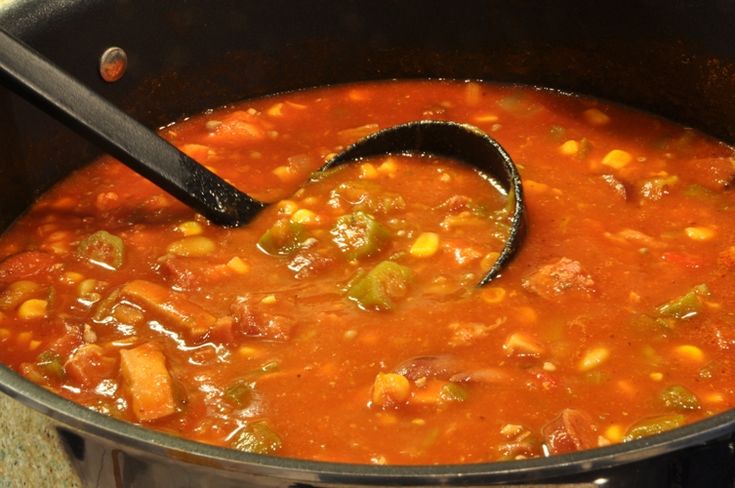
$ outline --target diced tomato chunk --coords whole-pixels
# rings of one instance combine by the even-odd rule
[[[225,144],[240,145],[250,140],[255,141],[263,139],[266,135],[266,131],[272,128],[272,124],[256,114],[252,114],[246,111],[239,110],[226,115],[220,118],[218,125],[214,125],[208,136],[208,143],[215,144]]]
[[[67,376],[84,387],[91,387],[97,385],[104,379],[114,377],[117,372],[117,359],[105,354],[104,350],[99,346],[94,344],[85,344],[77,349],[70,357],[64,366]]]
[[[524,288],[544,298],[550,299],[560,295],[569,290],[574,290],[586,292],[592,291],[594,286],[594,282],[590,276],[584,273],[580,262],[564,257],[553,263],[542,266],[536,271],[524,279],[522,284]]]
[[[18,280],[29,278],[46,271],[57,262],[56,257],[49,253],[41,251],[25,251],[10,256],[4,259],[0,264],[0,284],[5,285]]]
[[[682,252],[664,252],[661,257],[664,261],[677,265],[690,268],[698,268],[704,264],[704,260],[701,256]]]
[[[548,447],[550,454],[559,454],[577,451],[592,448],[597,446],[597,436],[593,422],[589,415],[579,410],[571,409],[568,408],[563,410],[559,415],[545,426],[542,430],[546,445]]]
[[[288,312],[294,308],[293,304],[290,300],[280,299],[277,307],[272,304],[256,303],[249,295],[235,301],[231,307],[239,332],[244,335],[279,341],[284,341],[290,338],[292,328],[295,326],[296,321],[294,313]]]
[[[48,348],[49,350],[54,352],[64,358],[68,357],[72,352],[83,343],[83,327],[79,324],[71,324],[59,320],[58,322],[63,323],[63,332]]]
[[[164,277],[171,280],[173,284],[183,289],[190,290],[212,283],[223,281],[232,275],[231,270],[227,267],[222,265],[218,265],[213,261],[209,259],[196,257],[185,257],[169,255],[159,259],[159,270]]]
[[[166,359],[163,353],[155,343],[149,342],[135,348],[120,351],[120,366],[124,384],[131,396],[133,413],[140,422],[152,421],[175,413],[176,409],[173,387],[173,381],[166,366]]]
[[[220,343],[229,343],[233,342],[235,338],[234,333],[234,318],[227,316],[218,318],[211,328],[208,335],[208,339]]]

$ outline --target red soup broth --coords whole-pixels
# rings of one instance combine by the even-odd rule
[[[588,98],[525,87],[468,82],[400,81],[321,88],[243,102],[187,119],[161,130],[162,136],[246,192],[273,203],[248,226],[227,230],[213,225],[113,159],[105,156],[71,175],[38,200],[0,240],[0,358],[21,375],[94,410],[170,434],[245,451],[307,459],[386,464],[470,463],[549,455],[623,442],[677,427],[729,409],[735,401],[733,360],[735,292],[729,275],[735,263],[735,221],[733,214],[734,149],[695,131],[634,110]],[[477,126],[502,143],[520,168],[528,209],[528,232],[520,252],[499,278],[483,288],[475,286],[497,257],[508,227],[508,204],[482,176],[460,163],[423,155],[387,156],[356,162],[307,184],[312,172],[348,144],[382,128],[417,119],[450,120]]]

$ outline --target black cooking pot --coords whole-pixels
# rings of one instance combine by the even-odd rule
[[[642,108],[708,132],[731,143],[735,141],[735,0],[687,0],[616,2],[525,0],[452,1],[402,0],[320,0],[305,2],[242,0],[180,0],[176,2],[152,2],[144,0],[8,0],[0,3],[0,25],[24,40],[130,114],[152,127],[239,99],[319,85],[387,78],[472,78],[539,85],[601,97]],[[194,443],[114,420],[62,399],[0,367],[0,390],[52,417],[84,482],[104,486],[251,486],[476,485],[579,482],[601,486],[731,484],[735,474],[732,440],[735,429],[735,412],[725,413],[674,431],[628,443],[551,458],[486,464],[420,467],[388,467],[310,462],[248,454]],[[0,227],[6,227],[42,192],[65,175],[97,155],[99,151],[8,92],[0,90]],[[98,76],[99,54],[112,45],[121,46],[129,56],[129,70],[119,82],[107,83]]]

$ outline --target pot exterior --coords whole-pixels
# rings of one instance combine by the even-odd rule
[[[654,488],[697,486],[718,487],[732,486],[735,475],[735,455],[732,437],[725,437],[700,446],[687,448],[670,455],[664,455],[626,464],[623,469],[619,466],[598,470],[590,470],[580,474],[523,481],[512,481],[496,476],[465,483],[459,478],[440,476],[415,476],[404,480],[392,479],[388,476],[377,478],[355,475],[334,477],[306,476],[285,470],[279,474],[259,475],[246,470],[226,471],[221,466],[202,464],[194,457],[187,459],[161,459],[143,452],[135,453],[108,442],[76,433],[64,427],[58,427],[58,432],[76,470],[85,486],[113,486],[136,487],[165,486],[209,486],[221,488],[233,488],[245,486],[269,488],[305,487],[332,488],[348,487],[461,485],[478,487],[493,486],[560,487],[576,488],[591,487],[625,487],[642,486]]]
[[[731,142],[735,141],[735,45],[732,41],[735,1],[698,2],[693,0],[608,2],[524,0],[458,0],[451,2],[419,0],[316,0],[308,2],[238,0],[165,2],[84,0],[57,2],[8,0],[0,5],[0,24],[137,119],[153,127],[236,100],[319,85],[392,78],[456,78],[525,83],[592,95],[639,107],[692,126]],[[684,429],[629,444],[547,459],[481,465],[401,468],[323,464],[246,455],[184,441],[117,422],[57,398],[0,367],[0,390],[56,419],[68,453],[86,484],[93,486],[278,486],[485,485],[559,482],[598,484],[683,486],[703,478],[709,487],[735,478],[731,439],[735,415],[729,412]],[[96,149],[10,93],[0,89],[0,228],[6,227],[44,190],[98,153]],[[128,71],[119,82],[107,83],[98,74],[98,57],[110,46],[122,47],[129,57]]]

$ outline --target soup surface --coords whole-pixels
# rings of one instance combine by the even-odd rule
[[[617,443],[667,430],[731,408],[735,402],[735,290],[730,276],[735,263],[735,201],[731,190],[735,165],[734,149],[696,132],[630,109],[545,90],[469,82],[400,81],[316,89],[250,101],[206,113],[162,129],[162,136],[246,192],[274,203],[246,228],[219,229],[109,157],[76,172],[41,198],[0,240],[0,359],[19,373],[61,395],[103,413],[194,440],[254,452],[309,459],[382,464],[468,463],[549,455]],[[482,176],[455,162],[419,155],[387,156],[353,164],[304,184],[332,153],[380,128],[417,119],[445,119],[475,125],[499,140],[520,167],[528,206],[528,231],[522,250],[501,277],[482,289],[475,286],[497,257],[508,225],[507,203]]]

